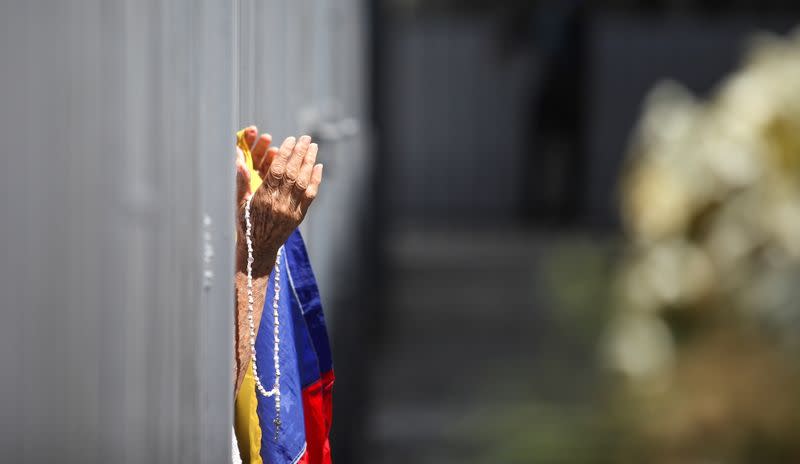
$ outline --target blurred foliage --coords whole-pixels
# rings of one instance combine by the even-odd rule
[[[553,315],[557,329],[559,345],[563,345],[564,341],[586,347],[592,353],[607,321],[609,302],[612,296],[611,284],[620,245],[615,238],[573,238],[552,243],[549,252],[544,258],[541,267],[544,273],[542,277],[549,300],[550,306],[559,309]]]
[[[622,242],[612,237],[561,237],[551,242],[535,276],[554,311],[540,353],[531,362],[530,401],[487,414],[480,423],[493,425],[489,430],[468,430],[468,434],[479,438],[488,454],[474,456],[476,462],[528,463],[635,464],[778,464],[800,462],[800,370],[795,360],[800,353],[800,33],[787,39],[765,36],[754,39],[741,69],[724,81],[708,101],[699,101],[676,83],[662,83],[649,96],[631,144],[621,195],[626,235]],[[603,345],[602,355],[597,357],[597,343]]]
[[[608,358],[624,382],[614,404],[622,416],[628,417],[629,448],[623,462],[676,463],[787,463],[800,461],[800,373],[795,359],[800,352],[800,32],[787,39],[765,36],[754,39],[742,68],[723,82],[709,102],[698,101],[675,82],[660,84],[649,96],[633,140],[627,172],[622,187],[623,216],[629,242],[616,286],[618,305],[607,341]]]
[[[531,355],[528,370],[495,376],[507,380],[503,387],[506,392],[514,388],[524,388],[523,399],[512,404],[494,400],[478,420],[465,420],[461,435],[470,437],[476,445],[466,462],[516,464],[544,463],[609,464],[620,462],[620,438],[625,436],[623,411],[612,408],[614,378],[601,365],[596,346],[605,333],[604,329],[608,324],[613,284],[621,243],[616,236],[592,237],[573,234],[562,234],[557,237],[547,237],[546,246],[536,260],[536,271],[531,277],[531,299],[543,298],[542,305],[556,310],[545,313],[548,320],[540,322],[548,329],[538,335],[537,351]]]
[[[609,417],[596,415],[595,411],[582,405],[558,405],[541,403],[522,406],[504,412],[492,421],[498,425],[492,428],[491,433],[496,439],[475,462],[489,464],[497,463],[510,464],[551,463],[609,464],[615,463],[615,451],[612,436],[616,431],[607,426],[612,422]],[[606,425],[600,428],[601,423]]]

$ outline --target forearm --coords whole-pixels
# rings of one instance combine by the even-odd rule
[[[252,356],[252,351],[250,343],[250,329],[248,315],[248,305],[247,276],[246,271],[236,271],[235,276],[235,349],[235,392],[238,392],[244,377],[245,371]],[[257,332],[263,310],[268,275],[253,279],[253,322]]]
[[[292,137],[287,138],[279,150],[273,154],[274,161],[265,151],[270,139],[262,135],[253,149],[253,161],[264,177],[264,183],[249,197],[249,180],[243,152],[239,151],[237,158],[237,180],[241,188],[236,200],[240,202],[238,213],[235,279],[236,361],[236,391],[240,387],[252,355],[248,298],[248,241],[252,249],[251,269],[253,302],[253,326],[257,332],[263,309],[268,278],[275,264],[278,250],[302,221],[311,203],[316,196],[322,177],[322,164],[315,164],[318,148],[307,135],[297,141]],[[247,222],[244,209],[249,198],[249,221]]]
[[[270,274],[274,266],[279,246],[261,243],[254,241],[253,242],[253,254],[252,275],[254,280],[266,277]],[[235,263],[235,272],[238,274],[244,274],[246,283],[247,263],[248,257],[246,243],[237,244]],[[243,237],[239,242],[246,242]]]
[[[250,342],[250,322],[248,316],[248,290],[247,263],[248,257],[246,241],[242,235],[237,241],[235,267],[235,319],[236,325],[235,338],[236,344],[235,349],[236,359],[235,392],[238,392],[244,377],[245,371],[252,356],[252,348]],[[268,278],[276,260],[277,248],[263,243],[263,240],[252,240],[253,253],[252,276],[253,310],[253,324],[257,333],[263,309]]]
[[[248,309],[247,243],[243,233],[237,240],[235,267],[235,320],[236,324],[235,339],[235,393],[240,389],[247,368],[252,357],[252,348],[250,342],[250,322],[248,316]],[[268,278],[276,260],[278,246],[266,242],[263,238],[263,231],[253,228],[251,235],[251,241],[253,250],[252,277],[253,307],[253,324],[257,334],[263,309]]]

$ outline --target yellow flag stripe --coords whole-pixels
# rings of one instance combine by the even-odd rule
[[[252,155],[249,147],[244,140],[244,129],[237,132],[237,145],[243,152],[245,156],[247,166],[248,166],[251,176],[250,185],[253,193],[260,187],[263,181],[256,170],[254,168]]]

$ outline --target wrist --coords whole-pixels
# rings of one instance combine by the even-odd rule
[[[253,257],[254,261],[252,265],[252,276],[255,279],[269,275],[275,264],[278,248],[269,246],[258,246],[254,244],[253,249]],[[237,242],[236,259],[235,271],[247,274],[247,261],[248,257],[246,241],[242,240]]]

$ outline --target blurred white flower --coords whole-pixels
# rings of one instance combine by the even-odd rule
[[[612,329],[607,348],[612,365],[618,370],[632,379],[652,384],[657,378],[674,364],[674,350],[673,341],[669,330],[659,318],[628,314],[618,320]]]
[[[628,182],[625,200],[624,211],[629,228],[633,231],[633,238],[642,243],[651,243],[665,237],[682,233],[687,226],[691,211],[691,193],[688,185],[674,172],[663,164],[651,162],[644,163],[633,172]]]
[[[779,319],[778,329],[788,334],[800,332],[800,306],[793,304],[800,296],[793,279],[800,279],[800,30],[787,40],[765,34],[752,42],[743,67],[723,82],[709,102],[699,101],[677,83],[665,82],[655,88],[645,102],[643,114],[632,141],[627,173],[622,186],[622,210],[627,233],[631,240],[627,260],[619,279],[624,320],[612,332],[620,339],[610,345],[617,365],[635,379],[657,367],[668,368],[670,329],[665,317],[670,311],[682,311],[682,324],[708,312],[732,309],[754,325]]]

